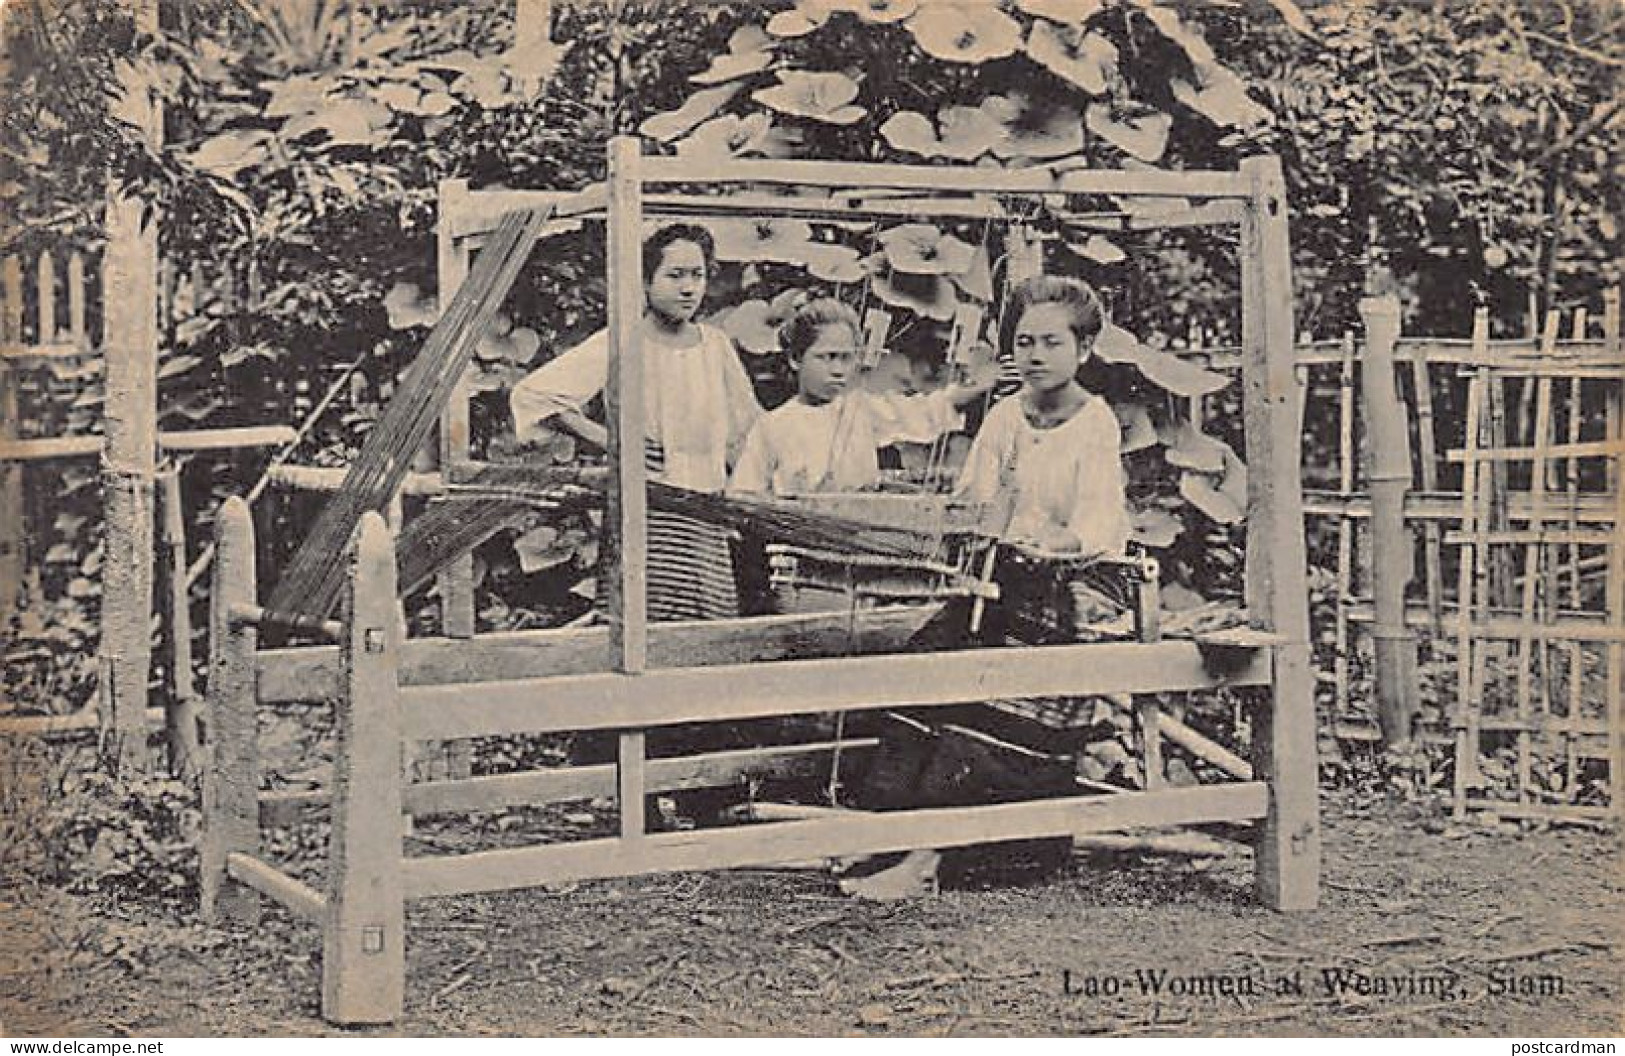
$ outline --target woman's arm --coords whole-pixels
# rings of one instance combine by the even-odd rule
[[[549,361],[516,384],[509,397],[517,437],[522,441],[532,438],[549,419],[585,441],[602,447],[607,444],[607,429],[585,417],[584,408],[603,388],[607,379],[608,351],[607,334],[602,330],[577,346]]]
[[[728,424],[727,437],[727,463],[732,466],[742,455],[742,446],[764,412],[756,397],[754,387],[739,358],[732,341],[724,332],[716,331],[719,368],[721,372]]]
[[[1082,436],[1075,466],[1077,498],[1067,528],[1078,541],[1084,553],[1124,554],[1132,533],[1126,494],[1126,477],[1121,458],[1121,428],[1115,415],[1104,401],[1096,399],[1082,413],[1088,416],[1081,424]]]

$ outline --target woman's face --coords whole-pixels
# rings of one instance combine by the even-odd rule
[[[649,309],[670,322],[683,323],[692,320],[703,299],[707,287],[706,262],[702,248],[694,242],[680,240],[667,245],[663,250],[661,260],[647,284],[646,296]]]
[[[1040,303],[1027,308],[1015,327],[1013,335],[1013,349],[1015,360],[1028,387],[1036,392],[1050,392],[1065,386],[1073,380],[1080,364],[1089,352],[1088,346],[1080,347],[1077,337],[1070,327],[1071,313],[1067,306],[1055,303]]]
[[[812,343],[802,355],[798,367],[798,387],[802,397],[810,403],[822,404],[833,400],[845,390],[851,378],[858,359],[858,336],[851,328],[841,322],[820,326]]]

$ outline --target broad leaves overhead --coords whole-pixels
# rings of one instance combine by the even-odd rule
[[[786,70],[779,73],[779,84],[755,91],[752,97],[758,102],[786,115],[836,125],[850,125],[862,119],[866,112],[862,106],[851,105],[858,94],[858,82],[840,72],[814,72]]]

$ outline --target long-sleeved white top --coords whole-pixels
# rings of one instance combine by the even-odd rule
[[[895,442],[929,442],[959,426],[961,419],[948,390],[918,396],[882,395],[854,389],[827,403],[813,406],[797,397],[764,416],[748,435],[728,486],[731,491],[785,496],[820,491],[852,491],[874,486],[880,479],[878,449]]]
[[[698,491],[721,491],[726,484],[731,457],[762,413],[752,386],[726,334],[701,324],[699,342],[683,349],[645,342],[646,439],[658,450],[656,477],[668,483]],[[533,436],[547,419],[564,411],[579,413],[605,387],[608,368],[608,331],[601,331],[534,371],[517,384],[509,397],[517,435],[522,441]]]
[[[996,505],[1009,501],[1011,512],[1006,538],[1041,542],[1068,533],[1080,543],[1084,552],[1123,553],[1132,532],[1126,497],[1126,477],[1120,460],[1120,424],[1107,402],[1092,394],[1069,420],[1053,428],[1037,429],[1028,420],[1018,395],[1001,400],[990,410],[973,443],[956,490],[963,498]]]

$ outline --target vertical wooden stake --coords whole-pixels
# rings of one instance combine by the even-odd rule
[[[1274,651],[1274,677],[1268,705],[1258,709],[1254,730],[1255,771],[1271,784],[1269,811],[1259,829],[1256,882],[1261,899],[1278,910],[1307,910],[1318,903],[1321,852],[1318,813],[1318,768],[1313,675],[1309,647],[1308,599],[1300,474],[1301,438],[1296,431],[1291,269],[1284,180],[1276,157],[1253,157],[1240,166],[1254,188],[1241,224],[1243,320],[1242,352],[1245,426],[1250,466],[1246,598],[1251,621],[1285,639]]]
[[[17,609],[24,567],[26,528],[24,514],[24,462],[0,462],[0,631],[5,631]],[[23,300],[21,261],[13,254],[0,263],[0,343],[22,344]],[[17,440],[19,420],[15,373],[10,364],[0,359],[0,441]]]
[[[643,309],[642,261],[641,144],[636,138],[621,136],[610,142],[608,198],[609,360],[605,405],[611,473],[605,516],[611,660],[613,670],[637,675],[646,669],[647,635],[647,500],[644,449],[646,433],[645,382],[641,334]],[[618,748],[618,791],[622,839],[641,841],[646,827],[644,795],[645,736],[641,730],[621,733]]]
[[[87,342],[86,317],[85,270],[83,255],[76,249],[69,258],[68,269],[68,307],[70,340],[81,352],[86,350]]]
[[[1354,486],[1355,380],[1355,340],[1352,332],[1345,332],[1342,341],[1339,386],[1339,499],[1341,511],[1338,522],[1337,582],[1334,622],[1334,722],[1347,715],[1349,702],[1350,640],[1348,613],[1355,594],[1353,582],[1356,522],[1348,510]]]
[[[178,465],[162,478],[163,534],[167,591],[165,600],[170,692],[166,710],[166,725],[172,774],[188,780],[196,776],[200,765],[197,701],[192,676],[191,617],[187,582],[188,572],[180,469]]]
[[[1457,647],[1457,695],[1453,712],[1457,732],[1454,783],[1453,814],[1458,820],[1465,817],[1469,789],[1476,783],[1478,742],[1474,718],[1479,704],[1473,694],[1475,662],[1475,591],[1484,557],[1476,539],[1482,529],[1478,522],[1479,463],[1476,457],[1481,426],[1481,408],[1485,400],[1486,368],[1480,368],[1471,378],[1467,393],[1461,515],[1462,542],[1458,554],[1457,606],[1458,610]],[[1488,308],[1479,308],[1474,317],[1474,348],[1488,332]]]
[[[259,896],[251,889],[226,877],[225,860],[229,853],[259,853],[256,669],[257,628],[230,620],[231,606],[255,604],[255,545],[251,514],[247,503],[235,495],[224,502],[216,515],[216,554],[210,600],[210,659],[207,692],[207,767],[204,775],[201,862],[202,912],[205,920],[252,924],[259,920]]]
[[[1411,368],[1417,408],[1418,454],[1422,489],[1430,493],[1437,488],[1437,449],[1430,369],[1425,342],[1416,346]],[[1443,579],[1440,526],[1437,521],[1429,520],[1423,523],[1426,588],[1433,643],[1443,637]],[[1431,648],[1436,653],[1438,647],[1435,643]]]
[[[0,462],[0,637],[9,638],[9,625],[18,608],[25,562],[24,462]],[[8,362],[0,359],[0,442],[18,439],[19,411],[14,372]]]
[[[399,704],[398,669],[401,640],[397,611],[395,549],[382,517],[373,511],[363,515],[353,543],[341,651],[344,690],[337,704],[332,828],[327,883],[327,918],[324,926],[323,1017],[339,1024],[389,1023],[399,1017],[403,1007],[405,978],[402,807],[403,737]]]
[[[1142,741],[1143,757],[1143,789],[1150,790],[1160,788],[1166,784],[1161,744],[1161,711],[1160,704],[1155,696],[1149,695],[1137,698],[1136,705]]]
[[[55,344],[58,331],[56,320],[57,310],[55,260],[48,251],[41,253],[37,263],[37,344],[42,345]]]
[[[143,769],[148,763],[145,716],[152,656],[150,626],[153,596],[154,542],[154,489],[157,431],[157,222],[143,223],[144,202],[123,196],[116,183],[110,183],[106,211],[107,243],[103,259],[105,373],[106,385],[103,481],[106,510],[106,561],[103,566],[100,656],[98,689],[101,724],[111,743],[113,762],[122,771]],[[161,146],[162,120],[148,86],[138,77],[128,77],[122,87],[124,112],[134,116],[150,147]],[[158,28],[156,0],[129,0],[139,31],[155,33]]]
[[[441,312],[449,306],[456,291],[467,277],[469,262],[467,245],[459,241],[447,218],[455,212],[468,192],[467,180],[444,180],[439,185],[439,213],[437,245],[437,299]],[[442,617],[442,631],[447,637],[462,638],[472,637],[477,627],[473,580],[473,555],[469,553],[459,557],[449,564],[438,580]],[[470,429],[471,367],[454,389],[441,414],[439,440],[434,459],[443,473],[452,474],[469,457]]]
[[[1606,647],[1606,699],[1610,736],[1610,806],[1616,817],[1625,817],[1625,643],[1614,641]],[[1608,548],[1608,574],[1605,589],[1605,599],[1610,625],[1625,629],[1625,455],[1611,458],[1607,479],[1615,500],[1612,538]],[[1621,359],[1621,291],[1616,287],[1605,293],[1605,319],[1604,338],[1612,363]],[[1610,383],[1606,420],[1609,440],[1625,440],[1625,382],[1615,380]]]
[[[1523,577],[1519,620],[1522,631],[1517,643],[1516,679],[1518,719],[1525,724],[1517,733],[1519,802],[1527,802],[1530,794],[1532,739],[1526,724],[1532,713],[1533,669],[1536,659],[1532,625],[1537,618],[1537,602],[1540,592],[1546,544],[1535,536],[1546,528],[1548,473],[1551,467],[1547,455],[1551,442],[1552,379],[1548,373],[1525,381],[1534,384],[1535,401],[1531,439],[1533,454],[1530,481],[1530,506],[1526,528],[1532,535],[1524,545]],[[1548,314],[1541,342],[1543,358],[1550,357],[1555,350],[1559,328],[1559,314],[1554,310]],[[1543,662],[1547,654],[1543,645],[1537,653]]]
[[[1377,706],[1385,745],[1409,744],[1417,708],[1415,640],[1405,621],[1405,590],[1413,569],[1413,541],[1404,524],[1404,502],[1412,477],[1405,413],[1395,386],[1394,353],[1400,330],[1400,304],[1394,296],[1362,299],[1360,309],[1366,332],[1366,357],[1362,377],[1364,419],[1371,449],[1369,484],[1372,500],[1373,589],[1375,616],[1371,632],[1374,646]]]

